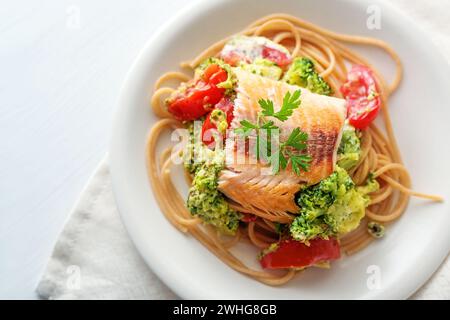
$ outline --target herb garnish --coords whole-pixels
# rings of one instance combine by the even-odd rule
[[[262,157],[269,162],[273,169],[274,174],[279,173],[280,167],[285,170],[290,162],[293,170],[298,176],[303,171],[308,171],[311,161],[311,157],[307,154],[295,152],[296,151],[305,151],[307,146],[308,134],[299,128],[295,128],[290,134],[287,140],[280,143],[272,150],[272,141],[273,131],[279,132],[279,127],[275,125],[274,121],[265,119],[265,117],[273,117],[283,122],[286,121],[301,104],[301,90],[297,90],[292,94],[288,91],[283,98],[283,103],[279,111],[275,113],[273,100],[267,99],[260,99],[258,102],[262,110],[258,115],[256,123],[252,123],[247,120],[240,121],[241,127],[235,129],[235,133],[247,138],[252,132],[256,131],[256,153],[258,161]],[[266,135],[261,135],[262,130]],[[266,150],[259,150],[264,147]]]

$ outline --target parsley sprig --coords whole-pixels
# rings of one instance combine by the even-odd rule
[[[293,171],[300,176],[301,170],[308,171],[310,165],[311,159],[310,155],[304,154],[294,154],[288,147],[290,147],[298,151],[304,151],[307,147],[306,143],[308,139],[308,134],[302,131],[298,128],[295,128],[291,133],[287,140],[281,144],[281,148],[283,155],[283,157],[287,157],[291,161]],[[281,162],[282,167],[283,166],[283,162]],[[285,169],[285,167],[281,168]]]
[[[300,97],[301,93],[301,90],[297,90],[291,95],[290,91],[285,94],[283,99],[283,103],[281,108],[279,112],[274,112],[274,105],[273,101],[269,100],[260,99],[258,102],[262,110],[262,116],[271,116],[276,118],[281,121],[285,121],[292,115],[293,111],[299,107],[301,103]]]
[[[267,99],[260,99],[258,102],[261,108],[261,112],[258,115],[256,123],[245,120],[240,121],[241,127],[235,129],[236,133],[242,136],[247,137],[256,131],[256,151],[257,159],[263,158],[270,163],[275,174],[279,172],[280,168],[284,170],[290,163],[294,172],[298,175],[303,171],[308,171],[310,166],[311,158],[305,151],[307,147],[308,134],[299,128],[295,128],[290,134],[287,140],[277,145],[272,150],[272,136],[279,134],[279,127],[275,125],[274,121],[265,119],[265,117],[273,117],[283,122],[286,121],[301,104],[301,90],[297,90],[293,93],[287,92],[283,99],[283,103],[279,111],[275,112],[273,100]]]

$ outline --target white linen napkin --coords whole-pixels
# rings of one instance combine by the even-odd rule
[[[43,299],[169,299],[177,297],[152,272],[143,261],[131,242],[121,221],[113,197],[107,160],[105,160],[96,171],[82,194],[58,240],[44,275],[36,290]],[[450,25],[449,21],[450,1],[444,0],[426,1],[422,0],[392,0],[400,9],[413,17],[428,33],[435,44],[450,61]],[[410,298],[415,299],[450,299],[450,263],[448,257],[429,282]]]
[[[176,295],[160,281],[156,275],[149,269],[135,248],[126,231],[117,210],[113,194],[108,164],[105,158],[88,183],[63,230],[59,237],[43,277],[38,286],[37,291],[40,297],[44,299],[176,299]]]

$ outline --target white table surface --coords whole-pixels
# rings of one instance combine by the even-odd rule
[[[89,177],[107,150],[112,114],[121,84],[133,60],[155,29],[189,1],[175,0],[154,1],[150,0],[116,1],[108,0],[50,0],[46,1],[20,0],[0,0],[0,298],[35,298],[34,289],[47,262],[54,244],[71,208]]]
[[[126,73],[135,57],[156,28],[182,7],[188,4],[189,0],[133,0],[129,1],[101,0],[0,0],[0,298],[36,298],[35,287],[44,269],[58,235],[73,205],[87,180],[107,150],[112,116],[119,90]],[[450,33],[448,18],[448,0],[394,0],[406,13],[423,21],[423,26],[443,52],[450,52],[450,46],[446,35]],[[440,33],[433,32],[438,25]]]

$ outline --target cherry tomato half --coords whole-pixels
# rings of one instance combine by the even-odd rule
[[[340,258],[340,249],[338,241],[334,238],[330,238],[329,240],[321,239],[312,239],[309,246],[293,239],[283,240],[278,243],[278,247],[273,251],[267,253],[260,259],[260,263],[263,268],[272,269],[299,268],[310,266],[323,261],[335,260]]]
[[[202,140],[206,145],[210,147],[214,147],[215,143],[214,138],[212,132],[214,130],[218,130],[216,124],[211,121],[211,111],[206,118],[202,128]],[[216,104],[215,108],[223,111],[226,115],[228,127],[229,127],[233,119],[233,114],[234,106],[232,102],[229,98],[223,98]]]
[[[169,99],[168,106],[168,111],[173,114],[176,119],[183,121],[188,121],[197,119],[208,113],[223,97],[225,92],[225,89],[217,87],[218,84],[226,80],[228,76],[227,71],[223,69],[216,64],[211,64],[204,72],[201,79],[194,80],[188,83],[184,89]]]
[[[365,66],[359,65],[354,65],[347,76],[347,82],[341,87],[341,91],[347,102],[347,116],[351,125],[359,129],[364,129],[368,127],[376,117],[379,112],[381,104],[381,99],[379,93],[379,88],[372,70]]]
[[[211,84],[217,85],[222,82],[226,81],[228,77],[228,74],[226,70],[222,69],[219,65],[215,64],[211,64],[204,70],[203,77],[204,81]]]

